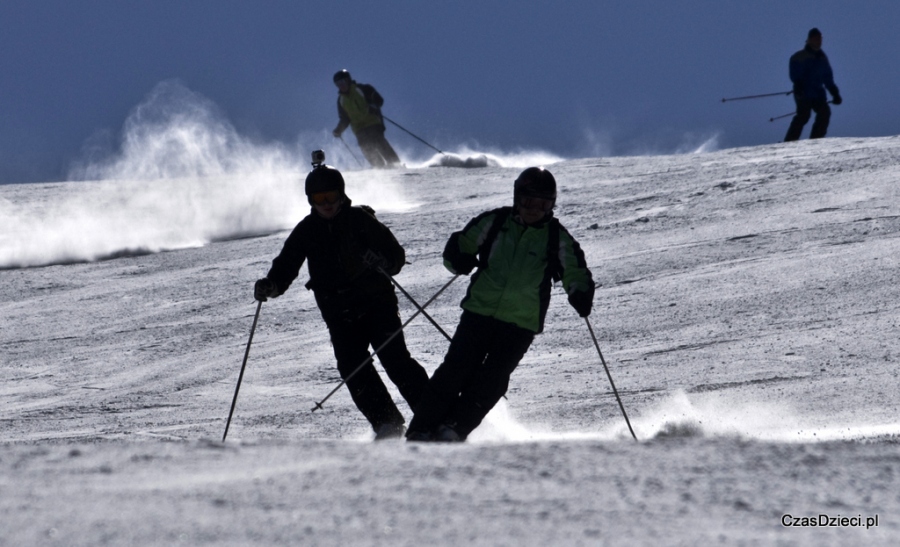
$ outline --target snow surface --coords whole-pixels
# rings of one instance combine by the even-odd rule
[[[371,432],[343,389],[314,414],[310,410],[339,382],[324,324],[302,277],[285,296],[263,305],[228,440],[220,443],[256,307],[251,285],[266,272],[291,227],[307,212],[298,170],[277,162],[244,170],[191,176],[0,186],[0,545],[317,545],[892,544],[900,531],[900,459],[898,301],[900,137],[821,140],[673,156],[593,158],[561,161],[550,166],[561,187],[557,215],[582,245],[599,286],[591,320],[639,442],[632,440],[585,325],[556,286],[545,329],[514,374],[508,394],[465,445],[370,443]],[[447,236],[483,210],[509,204],[517,168],[490,163],[484,168],[421,167],[388,171],[347,171],[348,193],[357,204],[371,204],[407,250],[410,262],[396,280],[423,302],[450,279],[439,258]],[[410,350],[430,372],[440,363],[448,343],[428,321],[418,318],[407,329]],[[447,331],[454,329],[468,280],[459,279],[428,310]],[[784,527],[785,515],[878,518],[878,527]],[[404,320],[415,309],[400,297]]]

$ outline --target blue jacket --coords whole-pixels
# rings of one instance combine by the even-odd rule
[[[793,83],[795,97],[799,99],[818,100],[827,100],[825,91],[826,87],[833,97],[839,96],[839,91],[834,82],[832,70],[827,57],[822,50],[814,50],[808,46],[791,56],[789,64],[790,79]]]

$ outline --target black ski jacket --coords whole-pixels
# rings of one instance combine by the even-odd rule
[[[344,315],[353,310],[362,311],[374,302],[386,300],[397,302],[390,279],[372,267],[367,266],[364,258],[369,250],[384,258],[384,270],[392,276],[398,274],[405,262],[405,252],[390,230],[364,208],[352,206],[348,198],[338,214],[330,220],[324,219],[313,210],[292,231],[279,254],[273,261],[267,276],[276,286],[279,295],[284,293],[297,277],[304,262],[308,260],[309,280],[305,287],[313,290],[323,317],[327,320]]]

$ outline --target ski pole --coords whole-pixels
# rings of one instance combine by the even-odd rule
[[[790,113],[770,118],[769,122],[773,122],[776,120],[784,118],[795,115],[796,113],[797,112],[792,112]]]
[[[785,95],[789,95],[793,93],[793,91],[789,91],[785,92],[780,92],[764,94],[737,97],[729,98],[724,98],[721,100],[723,103],[729,101],[742,100],[760,98],[774,96]]]
[[[383,349],[397,336],[402,332],[404,328],[430,304],[460,276],[456,274],[430,299],[426,302],[422,308],[414,314],[382,344],[371,354],[353,371],[319,402],[317,402],[315,406],[311,411],[312,412],[323,408],[323,404],[335,393],[362,369],[366,365],[371,362],[378,353]]]
[[[341,135],[339,138],[347,150],[360,166],[362,168],[366,167],[364,165],[359,159],[356,155],[343,138]]]
[[[441,154],[445,154],[443,151],[437,148],[425,141],[421,138],[414,134],[386,116],[382,114],[382,118],[388,121],[407,133],[415,138],[427,146],[435,150]]]
[[[231,420],[235,409],[239,391],[247,362],[251,345],[262,305],[262,301],[259,301],[258,304],[252,325],[248,342],[246,348],[241,369],[235,391],[225,430],[222,441],[224,443],[229,429]]]
[[[770,118],[770,122],[780,119],[795,115],[796,111],[790,113]],[[828,101],[828,104],[832,104],[834,102],[832,101]]]
[[[625,419],[627,425],[634,439],[637,441],[637,438],[633,430],[617,390],[613,382],[611,375],[601,351],[597,340],[587,316],[585,319],[590,335],[597,350],[609,380],[617,401]]]
[[[381,273],[388,277],[391,281],[410,301],[437,329],[449,342],[451,338],[424,309],[423,307],[419,305],[415,299],[390,275],[379,266],[378,269]]]
[[[421,313],[429,320],[446,339],[452,343],[452,339],[437,323],[430,315],[425,312],[423,307],[419,305],[415,299],[391,276],[385,272],[380,266],[378,269],[391,280],[394,285],[400,290]],[[502,398],[508,399],[505,393]]]

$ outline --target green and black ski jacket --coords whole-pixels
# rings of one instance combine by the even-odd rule
[[[578,243],[556,218],[550,216],[537,225],[527,226],[516,218],[511,207],[504,207],[483,213],[469,222],[462,231],[453,233],[445,247],[443,255],[445,267],[453,273],[459,273],[453,265],[472,264],[477,260],[478,270],[472,277],[467,293],[461,304],[462,309],[513,324],[536,333],[542,332],[550,297],[550,288],[554,279],[562,281],[562,285],[567,294],[579,291],[593,295],[594,283],[583,253]]]

